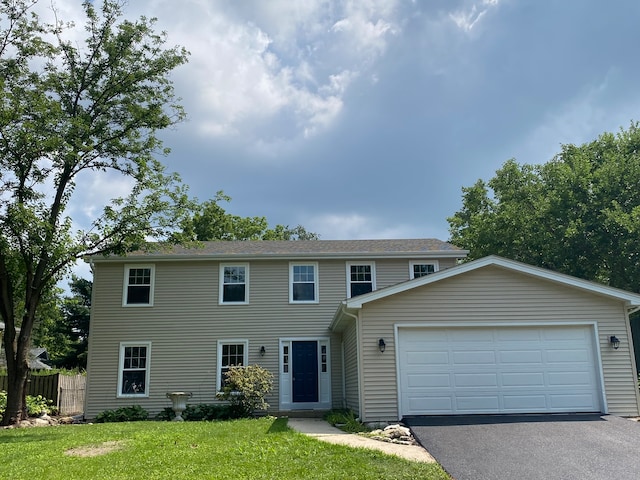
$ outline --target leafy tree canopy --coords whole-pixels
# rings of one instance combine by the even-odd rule
[[[507,161],[488,182],[479,179],[474,185],[462,189],[462,208],[448,219],[452,243],[470,251],[469,259],[495,254],[632,291],[640,292],[640,174],[640,125],[633,123],[616,134],[604,133],[594,141],[580,146],[563,145],[560,152],[550,162],[539,165],[520,165],[513,160]]]
[[[230,202],[230,197],[219,191],[213,199],[206,201],[197,207],[194,214],[183,221],[181,225],[182,231],[173,236],[173,240],[182,242],[189,241],[235,240],[316,240],[320,237],[316,233],[308,232],[301,224],[293,228],[281,224],[269,229],[266,217],[243,217],[227,213],[219,202]]]
[[[24,388],[28,371],[27,358],[34,322],[48,292],[76,260],[88,254],[122,253],[143,245],[148,238],[165,238],[186,213],[189,205],[186,190],[176,175],[168,174],[156,156],[167,153],[156,133],[184,119],[184,113],[175,96],[169,73],[187,60],[187,52],[181,47],[165,47],[166,37],[154,31],[154,20],[143,17],[133,21],[123,18],[122,0],[84,1],[83,6],[86,19],[84,41],[67,40],[67,32],[77,33],[75,26],[61,22],[51,25],[42,21],[32,10],[37,0],[0,0],[0,317],[7,327],[3,339],[7,360],[9,381],[7,411],[2,423],[14,423],[24,416]],[[121,176],[132,185],[127,195],[109,200],[88,229],[79,229],[72,224],[68,207],[77,190],[90,184],[90,180],[110,173]]]

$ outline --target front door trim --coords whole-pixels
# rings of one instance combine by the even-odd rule
[[[279,359],[278,364],[279,372],[278,376],[279,382],[279,411],[298,410],[325,410],[331,408],[331,372],[330,337],[286,337],[279,339]],[[318,388],[318,401],[314,402],[293,402],[292,360],[292,346],[294,342],[310,342],[308,341],[317,342]]]

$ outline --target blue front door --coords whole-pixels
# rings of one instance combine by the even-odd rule
[[[292,341],[292,371],[293,391],[292,396],[293,402],[318,402],[318,345],[316,341]]]

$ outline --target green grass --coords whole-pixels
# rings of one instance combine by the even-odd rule
[[[2,478],[15,480],[39,478],[72,480],[77,479],[297,479],[378,479],[382,478],[405,479],[448,479],[447,474],[438,465],[412,462],[371,450],[357,449],[326,443],[293,431],[286,426],[286,419],[267,418],[218,422],[146,422],[81,425],[5,430],[0,430],[0,469]],[[66,452],[73,448],[99,446],[104,442],[119,442],[120,449],[96,456],[70,456]]]

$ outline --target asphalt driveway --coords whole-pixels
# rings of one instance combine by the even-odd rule
[[[555,480],[640,480],[640,423],[619,417],[595,415],[573,414],[569,415],[516,415],[495,416],[489,415],[429,417],[404,417],[403,422],[409,425],[415,437],[435,458],[455,480],[532,480],[536,479]]]

